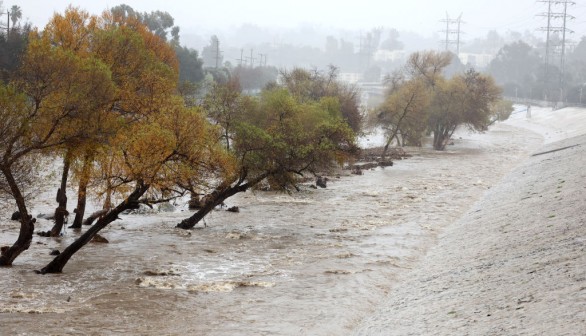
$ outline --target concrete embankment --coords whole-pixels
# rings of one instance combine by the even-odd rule
[[[356,335],[586,335],[586,135],[574,136],[583,132],[586,123],[577,123],[568,118],[561,129],[571,129],[570,138],[554,141],[546,136],[562,132],[543,133],[547,144],[493,188],[461,218],[442,233],[437,243],[412,271],[405,275],[397,282],[384,305],[380,307],[356,329]],[[582,115],[575,114],[579,120],[584,119]]]

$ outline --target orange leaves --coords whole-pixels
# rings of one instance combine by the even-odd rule
[[[52,44],[72,51],[78,54],[88,55],[91,51],[91,47],[92,37],[97,27],[98,21],[97,17],[91,16],[88,12],[69,6],[63,15],[59,14],[55,14],[44,30],[44,36],[51,41]]]
[[[12,119],[18,126],[17,146],[30,151],[65,146],[79,156],[94,157],[93,181],[103,185],[106,190],[128,191],[125,187],[139,180],[160,191],[181,182],[188,186],[235,174],[236,166],[232,157],[218,144],[219,130],[210,124],[200,110],[186,108],[182,99],[175,94],[178,77],[178,66],[173,47],[151,32],[135,18],[106,13],[101,17],[95,17],[77,8],[69,7],[63,15],[56,14],[42,32],[33,31],[30,36],[30,43],[14,86],[17,90],[0,89],[0,102],[10,108]],[[24,96],[11,105],[7,103],[10,99]]]

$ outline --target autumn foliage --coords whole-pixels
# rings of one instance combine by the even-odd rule
[[[42,31],[33,30],[20,67],[11,82],[0,85],[0,169],[2,173],[1,190],[15,201],[21,214],[20,236],[13,246],[1,248],[0,264],[8,266],[31,245],[35,221],[28,213],[27,188],[34,188],[33,170],[36,156],[62,160],[63,164],[54,227],[47,235],[59,236],[67,212],[67,183],[72,176],[78,182],[76,216],[73,227],[79,229],[84,218],[87,195],[103,199],[104,209],[89,217],[96,222],[39,272],[44,273],[61,272],[71,257],[97,234],[127,210],[173,199],[188,194],[211,194],[205,209],[186,221],[185,227],[192,226],[227,197],[254,187],[264,180],[276,189],[295,188],[302,173],[317,174],[341,163],[355,153],[354,132],[358,121],[356,93],[336,83],[333,77],[308,76],[298,83],[267,89],[258,97],[244,96],[235,81],[215,85],[200,103],[186,102],[178,90],[179,67],[175,52],[175,41],[168,42],[161,33],[144,24],[143,17],[116,10],[93,16],[78,8],[70,7],[62,14],[56,14]],[[309,88],[309,94],[298,94],[303,87]],[[304,74],[296,69],[296,76]],[[20,169],[27,164],[31,169]]]
[[[411,55],[403,70],[388,79],[389,88],[384,102],[371,118],[373,124],[382,126],[386,130],[387,136],[386,150],[394,140],[400,145],[421,146],[423,138],[426,132],[433,133],[433,147],[437,150],[443,150],[451,137],[459,126],[465,126],[476,131],[484,131],[497,116],[501,92],[491,77],[477,72],[471,69],[464,73],[456,75],[450,78],[446,78],[443,73],[445,69],[450,63],[453,55],[447,53],[425,52],[418,52]]]

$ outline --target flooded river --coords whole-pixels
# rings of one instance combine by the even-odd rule
[[[362,176],[343,176],[331,179],[327,189],[308,189],[292,195],[250,191],[226,202],[240,207],[240,214],[217,211],[206,218],[207,226],[188,231],[174,229],[175,224],[190,214],[182,208],[170,213],[125,216],[103,232],[110,244],[90,244],[75,255],[60,275],[36,275],[32,270],[40,268],[53,258],[48,253],[53,249],[62,249],[78,235],[69,229],[64,237],[56,239],[35,237],[31,249],[18,258],[12,268],[0,269],[0,335],[55,335],[151,334],[160,335],[346,335],[377,307],[399,277],[416,264],[444,227],[459,217],[492,185],[497,182],[542,142],[541,138],[527,131],[500,124],[484,135],[463,133],[445,153],[414,149],[414,158],[396,162],[395,167],[368,171]],[[18,223],[3,220],[0,226],[0,245],[11,244],[16,238]],[[31,213],[46,211],[54,204],[40,202]],[[52,223],[40,219],[38,229],[48,230]]]

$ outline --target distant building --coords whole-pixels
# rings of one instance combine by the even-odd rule
[[[459,56],[460,61],[466,66],[474,67],[476,69],[486,69],[490,63],[495,57],[495,55],[489,54],[482,54],[464,53],[460,53]]]
[[[363,77],[363,73],[339,73],[338,76],[338,80],[339,80],[346,83],[354,84],[362,81],[364,76]]]
[[[373,57],[375,61],[380,62],[393,62],[402,61],[406,59],[408,54],[405,50],[396,50],[392,51],[388,50],[378,50],[374,53]]]

